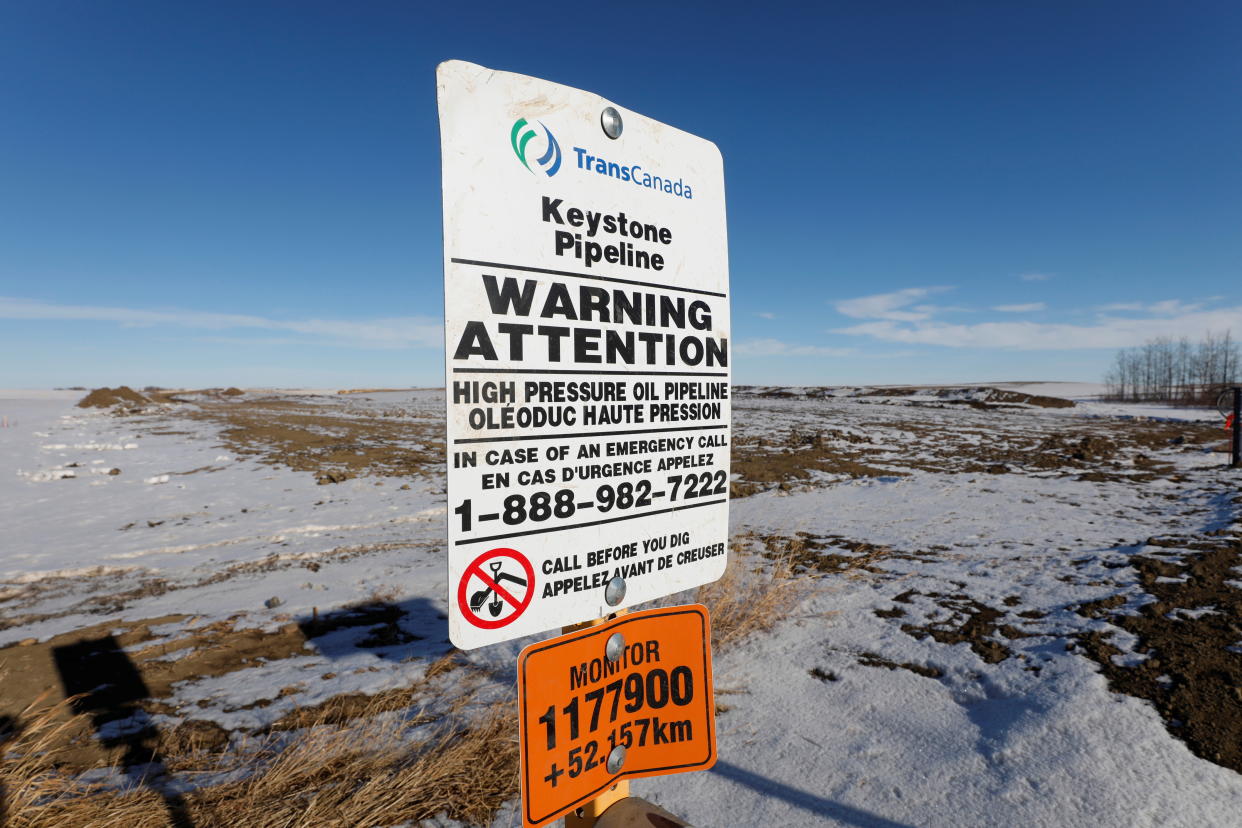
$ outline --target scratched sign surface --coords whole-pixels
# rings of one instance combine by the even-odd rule
[[[730,430],[730,332],[723,164],[714,144],[570,87],[452,60],[437,69],[443,172],[450,638],[467,649],[605,616],[604,585],[617,574],[626,580],[625,607],[718,579],[726,566]],[[600,124],[607,106],[620,113],[622,134],[612,139]]]

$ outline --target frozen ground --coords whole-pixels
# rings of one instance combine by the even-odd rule
[[[733,553],[754,567],[784,555],[807,582],[806,597],[776,629],[716,655],[720,763],[709,772],[637,781],[633,790],[702,825],[1237,825],[1242,808],[1242,780],[1235,755],[1175,716],[1181,696],[1159,689],[1202,680],[1137,623],[1159,621],[1190,648],[1234,623],[1239,571],[1224,578],[1193,568],[1206,543],[1233,555],[1238,533],[1237,477],[1211,449],[1225,437],[1213,412],[1094,403],[1089,389],[1023,383],[1006,391],[1079,399],[1075,407],[1049,408],[973,390],[871,396],[863,389],[748,389],[735,399]],[[64,692],[53,654],[74,640],[112,635],[141,673],[151,697],[145,713],[159,726],[208,721],[233,734],[262,731],[309,704],[408,687],[451,648],[445,637],[440,391],[394,393],[195,395],[126,416],[72,407],[78,393],[0,392],[0,598],[0,714],[12,715],[42,689]],[[510,691],[518,641],[463,656],[489,673],[498,697]],[[1242,655],[1222,648],[1224,692],[1217,730],[1242,717]],[[510,806],[492,824],[518,824]],[[1195,585],[1199,603],[1175,605]],[[1150,689],[1125,671],[1152,675]],[[452,695],[452,672],[436,690]]]

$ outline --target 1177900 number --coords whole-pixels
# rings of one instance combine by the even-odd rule
[[[550,705],[537,721],[545,725],[546,745],[548,750],[554,750],[558,741],[558,719],[565,719],[570,742],[578,739],[585,720],[589,720],[586,733],[598,731],[602,713],[606,708],[608,712],[607,724],[617,721],[624,697],[624,711],[629,714],[637,713],[645,707],[656,710],[663,708],[670,703],[676,706],[690,705],[694,697],[694,684],[693,675],[689,667],[679,666],[667,671],[662,668],[654,668],[646,673],[632,672],[604,686],[575,697],[560,710],[560,717],[555,705]]]

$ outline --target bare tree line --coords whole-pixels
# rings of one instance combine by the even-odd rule
[[[1222,388],[1239,382],[1240,359],[1238,343],[1228,330],[1221,334],[1209,332],[1195,345],[1187,338],[1160,337],[1149,340],[1144,345],[1122,349],[1105,376],[1105,398],[1117,401],[1151,401],[1195,405],[1211,405]]]

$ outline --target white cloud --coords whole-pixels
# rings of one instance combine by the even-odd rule
[[[1114,311],[1133,312],[1144,312],[1162,316],[1177,316],[1192,313],[1200,310],[1204,307],[1204,303],[1186,303],[1173,299],[1146,304],[1139,302],[1113,303],[1099,307],[1101,311],[1110,312]]]
[[[217,336],[197,336],[192,339],[197,342],[254,347],[283,346],[292,345],[303,346],[316,344],[315,340],[302,337],[289,337],[273,336],[269,337]]]
[[[1159,315],[1166,316],[1174,316],[1192,313],[1201,309],[1204,305],[1197,303],[1190,304],[1183,303],[1179,300],[1166,300],[1154,303],[1147,308],[1148,312]]]
[[[1053,277],[1051,274],[1036,272],[1030,272],[1021,274],[1019,278],[1024,281],[1045,281]]]
[[[178,310],[151,310],[106,306],[65,305],[16,298],[0,297],[0,319],[80,321],[110,322],[129,327],[164,325],[205,330],[253,329],[300,334],[303,338],[294,342],[366,348],[440,347],[442,343],[442,328],[438,320],[422,317],[389,317],[358,321],[323,319],[280,320],[251,315]]]
[[[1035,312],[1045,310],[1047,306],[1042,302],[1034,302],[1034,303],[999,305],[992,308],[994,311],[1010,313],[1020,313]]]
[[[774,339],[768,338],[735,342],[733,346],[734,353],[746,356],[810,356],[839,357],[851,355],[856,351],[851,348],[838,348],[804,345],[793,345]]]
[[[1139,345],[1152,338],[1161,336],[1199,338],[1207,331],[1242,330],[1242,306],[1206,311],[1195,310],[1161,318],[1099,316],[1094,324],[1044,324],[1029,322],[993,322],[968,325],[956,325],[934,322],[903,324],[893,320],[875,321],[831,331],[838,334],[864,336],[887,342],[963,348],[1000,348],[1014,350],[1112,349]],[[1195,308],[1199,306],[1178,304],[1179,308]]]
[[[935,310],[934,306],[921,305],[909,310],[901,310],[932,294],[947,291],[950,287],[936,286],[937,287],[910,288],[888,293],[878,294],[839,301],[835,302],[835,309],[841,314],[855,318],[903,321],[917,321],[927,319]]]
[[[769,312],[758,312],[756,315],[761,318],[768,320],[772,320],[776,319],[776,314]]]

